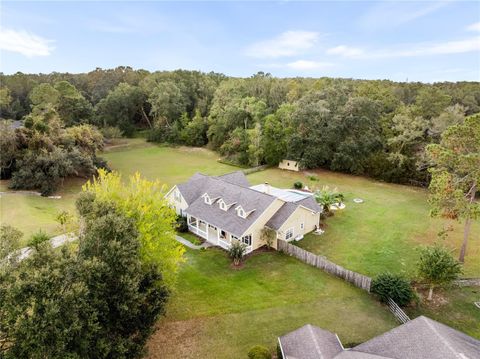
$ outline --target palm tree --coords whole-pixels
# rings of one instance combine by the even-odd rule
[[[330,190],[328,186],[324,186],[321,190],[317,190],[314,194],[315,199],[322,207],[325,214],[329,214],[331,213],[330,209],[332,205],[344,202],[344,195],[335,188],[334,190]]]

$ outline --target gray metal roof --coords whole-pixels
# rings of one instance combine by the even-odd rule
[[[415,359],[425,358],[448,359],[469,359],[480,358],[480,341],[469,336],[448,326],[423,316],[421,316],[372,339],[353,348],[353,350],[368,353],[386,356],[398,359]]]
[[[286,359],[323,359],[334,358],[336,354],[342,352],[343,348],[336,335],[333,333],[308,324],[279,338],[284,357]]]
[[[242,179],[243,173],[239,172],[230,176],[210,177],[202,175],[195,175],[192,179],[185,183],[176,185],[189,205],[185,212],[193,216],[203,220],[219,228],[238,236],[242,235],[260,216],[276,198],[273,196],[255,191],[247,187],[229,182],[234,181],[238,183],[246,183]],[[211,204],[206,204],[202,196],[206,192],[211,199],[223,199],[227,205],[231,205],[227,211],[220,209],[217,201]],[[253,211],[245,218],[238,216],[235,208],[240,205],[246,212]]]

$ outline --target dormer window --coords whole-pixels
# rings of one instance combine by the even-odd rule
[[[218,201],[220,209],[225,210],[223,211],[227,211],[228,209],[228,208],[225,202],[221,199],[220,201],[219,199],[219,203]]]
[[[240,205],[235,208],[235,209],[237,213],[237,215],[243,218],[246,218],[247,214],[244,209],[243,209],[241,205]]]
[[[212,200],[211,199],[206,192],[203,196],[204,200],[204,203],[211,205],[212,204]]]

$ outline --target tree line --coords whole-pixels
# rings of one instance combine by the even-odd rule
[[[61,128],[92,125],[100,129],[105,137],[130,136],[140,129],[147,130],[148,140],[193,146],[208,146],[232,162],[252,166],[263,164],[275,165],[284,158],[298,160],[303,168],[321,167],[342,172],[365,175],[391,182],[429,184],[429,164],[425,149],[428,144],[439,143],[442,134],[448,126],[462,124],[466,117],[480,112],[480,84],[476,82],[438,83],[432,84],[395,82],[384,80],[360,80],[333,78],[279,78],[260,72],[248,78],[235,78],[216,73],[206,73],[184,70],[151,72],[124,67],[109,70],[97,69],[89,73],[75,74],[62,73],[1,75],[0,102],[2,119],[23,120],[25,127],[41,131],[50,126],[52,118],[57,118]],[[2,158],[2,175],[5,179],[19,170],[25,150],[21,143],[9,143],[12,153],[20,148],[20,155]]]

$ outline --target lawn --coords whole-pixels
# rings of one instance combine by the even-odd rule
[[[231,172],[239,168],[217,162],[218,155],[206,149],[179,147],[175,148],[155,145],[146,142],[141,138],[135,138],[118,141],[108,148],[102,155],[108,162],[112,169],[117,170],[125,176],[131,175],[137,171],[149,179],[157,179],[166,185],[166,189],[179,182],[184,181],[196,172],[200,171],[206,174],[221,174]],[[74,211],[76,197],[86,179],[77,178],[66,181],[54,195],[61,195],[62,199],[53,199],[22,193],[11,193],[2,194],[0,198],[0,215],[1,223],[10,224],[20,229],[24,233],[23,244],[27,241],[30,235],[41,229],[51,236],[60,234],[60,228],[55,219],[58,213],[62,210]],[[0,181],[0,191],[8,191],[8,181]]]
[[[431,304],[424,301],[418,308],[411,308],[407,309],[407,313],[413,318],[419,315],[424,315],[462,331],[476,338],[480,339],[480,309],[473,304],[480,301],[480,287],[454,287],[447,290],[436,289],[434,293],[434,298]]]
[[[365,292],[323,272],[277,252],[259,253],[249,258],[241,270],[232,269],[225,252],[213,248],[199,251],[186,250],[186,260],[180,272],[177,288],[169,303],[166,319],[162,320],[157,331],[149,341],[149,358],[245,358],[250,347],[256,344],[265,345],[274,351],[277,337],[308,323],[314,324],[337,333],[344,344],[361,342],[392,328],[398,324],[390,312]]]
[[[434,243],[438,233],[446,223],[444,219],[430,219],[427,198],[427,191],[424,189],[380,182],[361,177],[320,170],[308,172],[318,177],[318,182],[311,182],[304,173],[297,173],[275,169],[270,169],[265,171],[255,173],[248,176],[251,183],[268,182],[272,185],[290,189],[295,181],[301,181],[306,185],[320,187],[327,185],[331,188],[336,188],[345,195],[346,209],[336,212],[335,216],[329,218],[324,221],[326,231],[322,236],[309,235],[297,243],[300,247],[325,256],[338,264],[367,275],[373,275],[386,271],[401,273],[410,276],[415,275],[415,267],[418,256],[417,250],[420,245]],[[480,277],[480,223],[476,222],[472,227],[464,270],[464,277]],[[461,224],[453,223],[453,229],[445,243],[457,255],[462,242],[463,230]],[[352,199],[357,197],[365,200],[362,204],[355,204]]]

